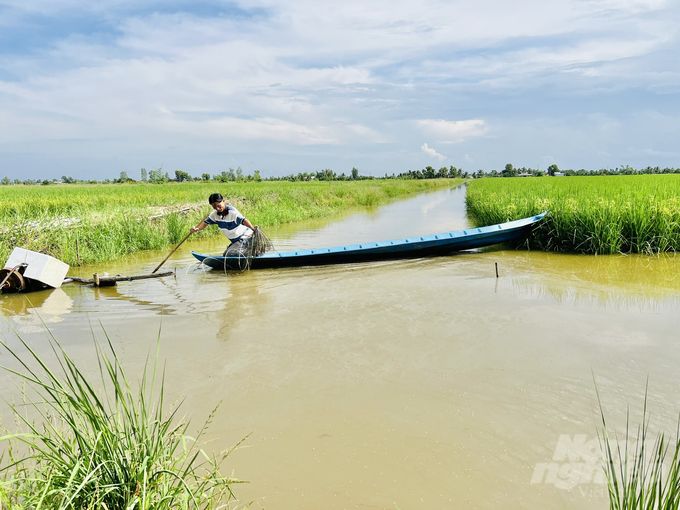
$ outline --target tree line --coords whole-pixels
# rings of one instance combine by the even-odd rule
[[[140,169],[139,179],[131,178],[127,171],[121,171],[117,178],[100,180],[88,179],[78,179],[68,176],[63,176],[59,179],[12,179],[6,176],[0,180],[0,185],[10,185],[15,184],[36,185],[88,183],[93,184],[145,182],[156,184],[175,182],[216,182],[281,181],[344,181],[374,179],[425,179],[450,178],[514,177],[569,176],[624,175],[653,174],[680,174],[680,168],[649,166],[642,168],[635,168],[627,165],[612,169],[604,168],[595,170],[583,169],[560,169],[557,164],[550,164],[546,170],[523,167],[518,168],[509,162],[501,171],[495,170],[490,171],[481,169],[473,172],[465,171],[454,166],[435,168],[428,165],[422,169],[390,174],[386,173],[382,177],[362,176],[355,166],[349,173],[338,173],[331,169],[325,169],[314,172],[303,172],[281,176],[263,177],[260,170],[255,170],[251,173],[245,173],[240,167],[228,169],[215,174],[205,172],[198,176],[192,176],[189,172],[182,170],[175,170],[172,176],[161,168],[148,170],[144,168]]]

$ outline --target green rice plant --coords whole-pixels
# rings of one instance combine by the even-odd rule
[[[677,510],[680,506],[680,418],[674,440],[669,440],[663,432],[659,433],[650,445],[646,388],[640,425],[635,430],[635,437],[631,438],[630,413],[626,413],[625,437],[623,441],[613,438],[607,424],[599,393],[596,389],[602,424],[598,434],[604,458],[603,467],[606,479],[610,510]]]
[[[287,223],[330,217],[361,207],[374,206],[408,195],[458,185],[463,179],[403,180],[381,180],[302,182],[170,183],[159,185],[149,183],[39,186],[0,186],[0,260],[5,260],[13,247],[18,246],[50,254],[72,265],[106,262],[142,250],[160,250],[178,242],[188,230],[211,212],[206,199],[211,192],[220,192],[252,221],[265,229]],[[205,237],[221,235],[217,229],[205,229],[195,236]],[[189,213],[181,214],[176,211],[189,205]]]
[[[178,243],[186,234],[188,229],[184,222],[182,220],[181,216],[175,213],[168,215],[165,222],[167,231],[168,238],[168,242],[174,244]]]
[[[233,485],[239,481],[222,475],[221,466],[230,451],[211,457],[197,445],[214,415],[214,410],[194,438],[189,435],[188,423],[179,419],[179,406],[167,406],[165,400],[165,371],[159,374],[156,362],[146,361],[137,390],[133,389],[110,340],[106,337],[105,347],[96,346],[99,377],[92,380],[85,375],[56,339],[50,336],[49,342],[54,358],[50,364],[21,338],[21,350],[1,343],[14,362],[14,367],[3,367],[27,385],[30,399],[21,407],[11,406],[17,421],[27,428],[26,432],[0,437],[9,446],[4,459],[0,459],[0,508],[54,510],[111,509],[141,510],[227,508],[234,501]]]
[[[466,202],[469,216],[478,225],[488,225],[529,216],[548,210],[550,214],[534,232],[529,241],[529,247],[550,251],[596,254],[629,253],[655,253],[680,251],[680,175],[641,175],[627,176],[512,178],[486,178],[469,182]]]

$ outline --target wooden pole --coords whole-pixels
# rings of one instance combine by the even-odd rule
[[[109,276],[100,275],[96,273],[94,274],[92,279],[77,277],[69,277],[63,281],[67,283],[70,281],[86,284],[91,284],[97,287],[113,285],[117,282],[122,281],[132,281],[169,276],[174,274],[173,270],[167,272],[152,274],[128,276],[117,275]]]
[[[156,272],[169,258],[193,233],[191,230],[180,242],[165,258],[152,272],[152,274]]]

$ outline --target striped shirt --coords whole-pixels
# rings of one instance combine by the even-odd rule
[[[218,226],[224,235],[233,242],[243,237],[247,238],[252,236],[253,232],[250,228],[242,224],[245,218],[234,206],[227,206],[225,210],[221,213],[214,211],[203,221],[209,225],[214,224]]]

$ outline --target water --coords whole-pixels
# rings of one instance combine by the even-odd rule
[[[55,291],[0,298],[0,336],[15,344],[18,333],[39,350],[45,350],[44,323],[84,365],[92,361],[92,334],[101,338],[100,321],[133,374],[140,369],[160,330],[161,355],[166,359],[171,397],[186,397],[183,408],[197,426],[220,400],[221,406],[207,436],[210,449],[227,448],[248,434],[245,446],[231,455],[226,468],[251,483],[237,487],[240,498],[258,508],[296,509],[515,508],[607,508],[605,488],[596,482],[600,457],[591,457],[599,416],[593,381],[594,375],[613,424],[622,425],[627,402],[635,410],[641,406],[647,376],[653,425],[673,430],[680,399],[677,389],[680,264],[678,257],[597,257],[491,250],[435,258],[324,267],[258,271],[232,275],[194,270],[189,248],[211,253],[222,249],[222,241],[200,241],[181,250],[168,264],[178,269],[176,278],[123,283],[114,288],[96,289],[71,285]],[[428,194],[332,222],[268,232],[278,248],[311,247],[396,238],[467,227],[462,189]],[[165,254],[152,253],[107,266],[122,274],[147,273]],[[3,398],[18,398],[9,376],[0,376]],[[108,269],[101,267],[82,269],[83,275]],[[580,466],[587,473],[574,476]]]

